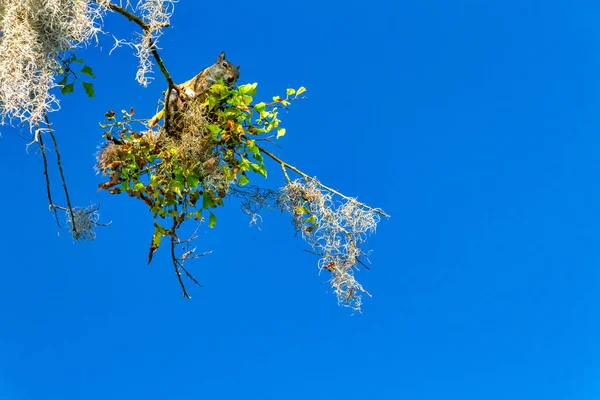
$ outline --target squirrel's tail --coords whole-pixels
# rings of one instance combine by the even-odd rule
[[[149,127],[152,127],[156,125],[159,121],[159,120],[163,118],[165,110],[163,109],[150,119],[148,123]]]

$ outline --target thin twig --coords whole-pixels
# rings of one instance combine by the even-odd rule
[[[42,135],[40,134],[38,138],[38,143],[42,154],[44,169],[44,173],[46,182],[47,190],[47,194],[49,203],[49,207],[53,212],[55,216],[56,222],[59,228],[61,228],[56,207],[53,203],[51,193],[50,183],[48,169],[47,159],[45,151],[45,147],[43,143]],[[38,125],[38,129],[40,129],[39,124]]]
[[[358,258],[360,257],[355,257],[356,261],[362,265],[368,270],[371,270],[371,268],[362,261]]]
[[[296,96],[296,97],[284,99],[283,98],[279,98],[281,101],[275,101],[270,103],[265,104],[265,107],[272,107],[277,106],[281,108],[281,109],[288,110],[290,109],[285,106],[280,102],[283,101],[289,101],[289,102],[293,101],[304,100],[308,97],[305,96],[299,97]],[[257,105],[248,105],[253,108]]]
[[[63,185],[64,190],[68,208],[72,220],[73,218],[73,211],[70,200],[69,194],[66,183],[62,166],[60,153],[56,139],[50,124],[49,118],[47,113],[44,114],[46,125],[47,123],[48,131],[52,139],[54,146],[57,158],[57,164],[60,174]],[[72,225],[74,234],[78,232],[74,222]]]
[[[112,222],[113,221],[106,223],[100,223],[92,221],[94,224],[94,225],[98,226],[105,227],[111,226]]]
[[[303,250],[305,252],[321,257],[325,256],[325,254],[318,253],[310,250],[305,250],[307,249]]]
[[[187,292],[185,286],[181,278],[181,272],[180,274],[179,270],[181,267],[180,263],[177,259],[176,255],[175,254],[176,238],[173,234],[171,237],[171,253],[174,269],[178,279],[180,285],[182,289],[183,297],[187,299],[191,299],[191,298]]]
[[[201,287],[203,287],[202,284],[199,283],[194,276],[189,273],[185,268],[182,263],[179,263],[179,268],[184,271],[184,272],[189,279],[191,280],[197,285]]]
[[[281,148],[281,146],[275,142],[270,139],[273,137],[274,137],[274,135],[272,136],[266,137],[262,139],[255,139],[258,140],[266,141],[279,148]]]
[[[197,248],[194,248],[185,252],[181,257],[176,259],[178,267],[183,270],[187,277],[194,282],[197,286],[204,287],[199,282],[184,266],[185,261],[190,259],[194,259],[208,255],[212,253],[212,251],[205,252],[201,254],[194,254]],[[188,239],[182,241],[178,241],[178,244],[182,245],[182,249],[185,250],[185,244],[188,244],[198,237],[197,235],[200,225],[199,223],[198,225],[192,234]],[[173,230],[176,226],[175,224]]]
[[[288,183],[291,183],[291,179],[290,179],[285,166],[284,164],[281,164],[282,169],[286,179],[287,179]]]
[[[360,206],[388,218],[391,217],[380,209],[373,208],[352,198],[348,197],[337,191],[331,188],[324,185],[316,179],[304,173],[295,167],[280,159],[276,156],[258,145],[256,145],[260,151],[267,155],[275,161],[279,163],[283,168],[285,173],[285,168],[288,168],[300,175],[306,179],[312,181],[324,189],[339,196]],[[286,172],[286,177],[289,179]]]

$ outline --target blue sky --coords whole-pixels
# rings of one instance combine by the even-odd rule
[[[391,214],[367,244],[373,250],[371,270],[356,275],[372,295],[358,316],[339,306],[317,273],[316,260],[294,236],[288,216],[266,212],[260,231],[249,226],[234,200],[219,212],[216,229],[201,229],[200,249],[214,252],[191,267],[205,288],[190,287],[193,301],[183,301],[164,248],[148,268],[145,264],[153,223],[144,206],[128,198],[98,193],[93,156],[102,132],[97,123],[108,109],[136,108],[138,115],[151,116],[165,84],[159,79],[146,90],[134,83],[136,61],[127,47],[108,55],[113,39],[105,36],[102,45],[81,53],[97,75],[95,100],[86,99],[82,90],[63,99],[61,112],[53,116],[74,204],[101,203],[102,217],[113,226],[99,231],[96,242],[73,244],[66,231],[57,229],[47,205],[40,158],[25,152],[24,141],[7,128],[0,142],[0,165],[4,178],[0,207],[5,212],[0,237],[0,319],[0,399],[178,399],[183,398],[308,399],[597,399],[600,394],[599,252],[600,152],[600,5],[590,1],[413,1],[327,2],[281,2],[178,3],[172,25],[160,42],[164,58],[176,82],[183,82],[214,61],[221,50],[241,66],[241,82],[259,82],[259,96],[268,99],[290,87],[306,86],[308,98],[282,117],[288,131],[278,155],[329,185]],[[136,27],[110,15],[104,29],[119,36]],[[278,188],[284,181],[272,163],[266,185]]]

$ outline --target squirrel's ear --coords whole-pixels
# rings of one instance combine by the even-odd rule
[[[217,62],[219,63],[225,60],[225,52],[223,52],[225,51],[221,52],[218,58]]]
[[[239,63],[236,67],[237,71],[238,70],[242,67],[241,66]]]

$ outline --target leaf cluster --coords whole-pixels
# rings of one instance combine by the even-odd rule
[[[94,79],[96,78],[91,67],[85,64],[78,72],[74,68],[74,64],[83,64],[84,60],[79,58],[72,52],[69,57],[60,59],[61,63],[61,66],[57,72],[60,79],[57,83],[61,89],[61,94],[66,95],[75,91],[75,83],[79,80],[89,98],[93,98],[95,94],[93,84],[82,79],[82,74],[90,78]]]
[[[211,87],[203,99],[190,99],[168,131],[164,125],[157,130],[134,129],[137,124],[146,127],[133,117],[134,110],[123,110],[119,121],[114,111],[107,112],[105,122],[100,125],[106,130],[103,136],[106,140],[105,146],[98,156],[98,168],[110,178],[99,186],[113,194],[125,194],[141,200],[147,205],[155,220],[155,230],[152,241],[150,255],[159,248],[163,236],[176,235],[176,231],[186,220],[202,221],[207,215],[212,229],[216,224],[215,208],[222,206],[231,186],[243,186],[249,184],[252,174],[267,177],[267,171],[263,155],[256,140],[266,140],[274,132],[276,137],[282,137],[286,130],[280,126],[279,109],[290,105],[291,95],[289,88],[285,99],[275,95],[271,103],[253,103],[258,88],[256,83],[231,88],[220,82]],[[173,218],[173,227],[166,229],[164,219]],[[188,120],[194,121],[193,125],[187,124]]]

